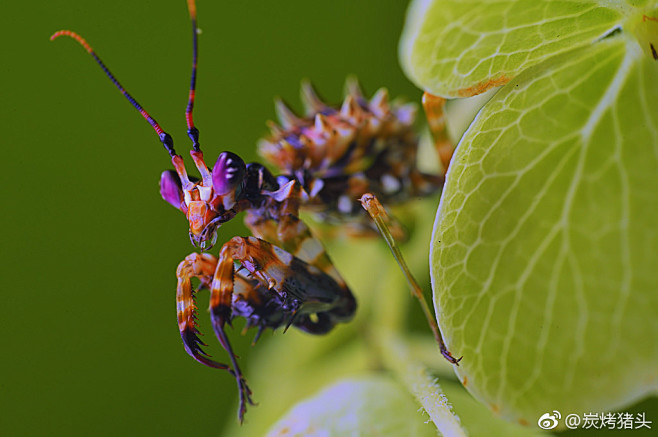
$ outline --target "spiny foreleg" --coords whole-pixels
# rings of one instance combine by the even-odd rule
[[[221,297],[224,299],[228,298],[228,311],[224,306],[217,303],[218,294],[213,292],[213,288],[217,282],[216,278],[226,275],[226,266],[219,262],[216,257],[206,253],[202,254],[194,253],[188,256],[179,265],[177,271],[178,282],[177,293],[178,324],[186,351],[197,361],[207,366],[227,370],[236,378],[238,384],[240,399],[239,419],[242,423],[247,402],[254,404],[250,398],[251,392],[237,364],[236,357],[223,330],[217,328],[217,324],[221,323],[222,329],[225,315],[230,318],[231,292]],[[207,345],[200,340],[196,321],[197,317],[195,298],[195,292],[192,287],[191,278],[199,278],[202,287],[211,288],[211,316],[213,327],[220,342],[229,355],[233,367],[212,360],[202,347]],[[229,276],[231,290],[233,286],[232,264]],[[221,302],[226,304],[226,299]],[[222,318],[220,322],[217,317]]]
[[[195,301],[195,291],[192,287],[191,278],[199,278],[202,284],[209,282],[217,266],[217,258],[209,254],[191,253],[179,265],[177,271],[178,282],[177,287],[177,311],[179,330],[187,353],[200,363],[213,368],[225,369],[232,373],[229,366],[212,360],[202,347],[207,345],[200,340],[197,321],[197,309]]]

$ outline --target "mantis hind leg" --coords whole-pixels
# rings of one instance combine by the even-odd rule
[[[428,92],[424,92],[422,99],[422,103],[426,116],[430,131],[434,140],[434,145],[442,165],[444,175],[447,170],[454,151],[454,145],[450,139],[446,128],[445,109],[446,99],[433,95]]]
[[[410,271],[395,240],[388,229],[387,224],[387,213],[377,198],[369,192],[362,196],[360,200],[364,208],[372,218],[389,247],[394,257],[398,263],[408,283],[412,293],[418,300],[429,325],[432,331],[441,353],[450,363],[457,365],[462,358],[455,359],[448,349],[443,339],[436,320],[431,312],[430,307],[420,287]]]

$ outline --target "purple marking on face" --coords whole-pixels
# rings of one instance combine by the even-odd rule
[[[181,203],[183,199],[182,185],[178,174],[173,170],[167,170],[162,173],[160,183],[160,193],[164,200],[165,200],[175,207],[179,209],[181,208]]]
[[[235,189],[243,183],[246,172],[246,166],[243,160],[235,154],[230,152],[221,152],[212,171],[212,175],[213,187],[216,194],[224,195]]]

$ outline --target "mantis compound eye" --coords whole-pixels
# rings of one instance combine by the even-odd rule
[[[242,185],[245,178],[246,170],[246,166],[243,160],[235,154],[230,152],[221,152],[212,171],[212,175],[213,187],[216,194],[224,195],[234,190]]]
[[[182,186],[181,181],[177,173],[172,170],[167,170],[162,173],[160,183],[160,193],[164,200],[165,200],[178,209],[180,209],[183,198]]]

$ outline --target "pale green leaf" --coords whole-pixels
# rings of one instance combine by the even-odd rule
[[[415,0],[408,14],[400,46],[400,59],[405,72],[420,88],[445,97],[462,97],[478,94],[494,86],[502,85],[522,71],[554,55],[568,51],[576,47],[588,45],[602,37],[621,24],[631,7],[624,1],[566,0],[559,1],[547,0]]]
[[[658,389],[658,191],[658,64],[640,50],[636,40],[623,32],[595,44],[557,56],[522,73],[510,82],[484,107],[463,138],[452,161],[433,234],[431,261],[437,315],[451,352],[464,357],[457,372],[469,390],[493,410],[518,422],[533,424],[545,412],[557,409],[565,413],[611,411]]]
[[[292,408],[268,433],[268,437],[297,437],[316,436],[320,437],[367,436],[390,437],[407,436],[430,436],[435,437],[437,433],[436,428],[430,423],[425,423],[423,417],[413,397],[384,374],[379,374],[340,381]]]

